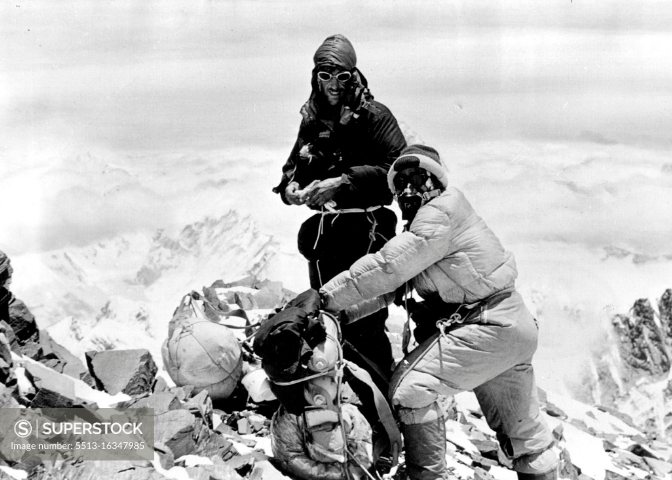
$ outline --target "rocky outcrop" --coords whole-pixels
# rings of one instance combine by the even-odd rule
[[[659,328],[654,318],[656,315],[648,299],[638,299],[628,315],[617,314],[612,321],[618,341],[619,352],[624,364],[632,370],[632,374],[636,377],[645,376],[652,376],[656,377],[666,375],[670,369],[670,361],[665,343],[663,329]]]
[[[14,333],[16,341],[22,346],[28,343],[37,341],[39,336],[37,324],[33,315],[23,301],[17,298],[12,296],[9,305],[9,318],[8,322]]]
[[[241,386],[227,403],[213,403],[206,390],[198,390],[189,385],[171,388],[162,376],[155,380],[156,368],[149,352],[138,350],[114,350],[89,352],[86,356],[92,387],[64,373],[71,363],[66,352],[53,347],[56,357],[48,353],[49,337],[39,335],[37,342],[43,350],[37,361],[23,354],[8,367],[8,382],[0,387],[0,406],[101,406],[113,400],[109,394],[118,392],[119,398],[111,406],[154,409],[154,460],[126,462],[79,462],[68,459],[54,463],[9,463],[8,469],[21,469],[35,479],[102,478],[156,479],[161,478],[280,480],[287,478],[275,468],[270,445],[269,430],[272,407],[251,401]],[[609,406],[592,407],[549,393],[540,392],[543,416],[553,431],[557,444],[555,448],[561,460],[559,467],[561,478],[576,480],[623,478],[666,478],[672,471],[672,448],[656,439],[632,419]],[[451,479],[507,480],[515,477],[510,462],[502,453],[494,433],[488,426],[472,392],[465,392],[455,396],[446,425],[448,448],[447,460]],[[645,302],[639,302],[630,314],[615,319],[615,332],[622,341],[616,351],[623,372],[629,372],[630,377],[615,377],[607,363],[600,364],[604,375],[611,377],[617,390],[656,373],[660,378],[669,367],[669,353],[661,346],[667,337],[664,323]],[[217,282],[203,291],[216,315],[242,307],[280,306],[286,300],[283,286],[271,282],[261,283],[252,277],[233,282]],[[401,480],[405,475],[403,465],[392,479]],[[248,319],[240,317],[241,326],[246,326]],[[19,389],[20,382],[32,388]],[[239,333],[246,336],[244,327]]]
[[[667,289],[656,303],[657,311],[648,299],[637,299],[628,314],[617,314],[612,319],[612,330],[609,340],[595,353],[590,370],[583,385],[589,385],[592,401],[617,411],[626,412],[631,415],[635,424],[653,438],[662,438],[672,442],[672,383],[671,378],[672,350],[672,289]]]
[[[672,349],[672,289],[667,289],[662,296],[658,303],[660,323],[661,323],[661,329],[665,344],[669,349]]]
[[[86,359],[89,370],[99,389],[113,395],[121,392],[130,395],[137,395],[150,392],[158,370],[149,351],[142,349],[134,350],[108,350],[99,352],[91,351],[86,353]]]

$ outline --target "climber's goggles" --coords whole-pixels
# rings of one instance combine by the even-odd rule
[[[396,192],[399,193],[403,192],[409,184],[416,190],[420,191],[423,186],[425,186],[429,176],[425,170],[421,169],[413,170],[407,169],[402,172],[396,174],[393,180],[394,187]]]
[[[329,82],[334,76],[339,82],[343,83],[347,82],[352,77],[352,73],[347,71],[337,73],[333,74],[328,72],[323,71],[319,71],[317,74],[318,79],[325,82]]]

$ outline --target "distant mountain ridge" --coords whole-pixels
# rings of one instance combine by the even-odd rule
[[[153,237],[137,234],[115,237],[89,246],[31,255],[18,261],[17,273],[29,287],[21,289],[21,297],[28,304],[43,328],[47,328],[54,337],[76,355],[81,355],[84,351],[117,348],[148,348],[156,358],[160,358],[159,350],[167,332],[167,324],[183,295],[221,278],[233,278],[249,275],[262,276],[279,247],[271,236],[260,234],[252,219],[232,210],[217,218],[208,217],[186,226],[174,237],[159,229]]]
[[[609,341],[595,352],[586,380],[593,402],[627,413],[632,416],[635,423],[649,434],[672,443],[672,289],[667,289],[657,302],[657,311],[648,299],[638,299],[628,314],[616,314],[612,319],[612,329],[609,333]]]

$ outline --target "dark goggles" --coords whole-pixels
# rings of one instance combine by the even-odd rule
[[[334,76],[339,82],[343,83],[346,82],[352,78],[352,73],[347,71],[334,74],[329,73],[324,71],[317,72],[317,77],[322,81],[329,82]]]
[[[409,183],[414,189],[419,190],[425,185],[428,178],[429,178],[426,172],[414,172],[409,174],[399,173],[394,177],[393,182],[395,189],[398,193],[402,192],[407,186]]]

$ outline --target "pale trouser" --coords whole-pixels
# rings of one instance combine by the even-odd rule
[[[537,346],[538,329],[535,321],[517,291],[496,294],[484,304],[479,317],[451,329],[444,335],[435,335],[419,346],[404,359],[393,375],[390,392],[393,404],[397,410],[407,446],[407,465],[410,460],[411,477],[419,479],[441,478],[436,472],[435,460],[423,457],[423,452],[407,445],[416,442],[425,443],[424,436],[436,437],[436,421],[444,416],[437,402],[440,396],[451,396],[461,391],[473,390],[489,425],[496,433],[503,451],[513,460],[547,450],[553,441],[552,434],[540,415],[537,392],[531,360]],[[518,462],[514,462],[514,468],[521,470],[529,469],[525,462]],[[435,447],[445,456],[445,441]],[[427,433],[417,426],[427,425]],[[418,451],[409,458],[408,451]]]

